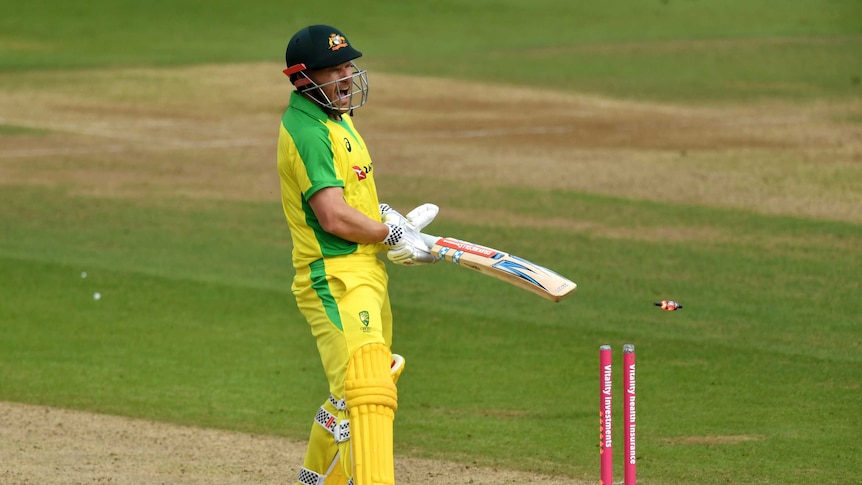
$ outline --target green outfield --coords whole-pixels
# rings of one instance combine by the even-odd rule
[[[862,5],[853,0],[792,0],[783,2],[727,0],[708,2],[666,0],[578,3],[555,0],[484,0],[465,2],[451,0],[413,6],[391,1],[364,1],[353,4],[356,14],[343,16],[339,24],[361,39],[371,65],[391,72],[491,80],[517,84],[529,83],[560,90],[591,91],[635,98],[736,100],[777,97],[795,99],[839,98],[859,95]],[[331,18],[331,6],[325,4],[294,6],[272,1],[256,2],[241,7],[229,0],[210,1],[205,8],[192,1],[115,2],[100,0],[82,4],[52,0],[3,1],[0,25],[0,64],[4,71],[102,66],[170,65],[271,60],[283,56],[284,38],[302,26]]]
[[[371,96],[360,127],[371,145],[382,200],[402,209],[431,200],[443,209],[428,231],[494,246],[553,268],[580,284],[574,296],[556,305],[492,279],[444,263],[428,268],[390,268],[397,351],[407,357],[396,423],[397,453],[598,481],[598,347],[612,343],[618,364],[624,342],[638,347],[638,474],[643,484],[843,484],[860,482],[862,343],[862,3],[847,0],[741,1],[560,1],[360,2],[332,17],[333,4],[211,1],[85,2],[0,0],[0,393],[0,399],[303,439],[326,390],[314,343],[291,297],[290,239],[280,206],[272,145],[286,93],[255,88],[260,64],[280,65],[286,40],[303,24],[337,24],[365,54],[362,65],[371,71]],[[595,99],[590,106],[660,112],[666,139],[623,137],[592,147],[551,173],[531,171],[532,158],[513,166],[526,175],[476,176],[484,159],[451,161],[454,152],[504,156],[495,139],[464,138],[420,145],[451,168],[398,170],[417,146],[374,127],[415,108],[409,101],[380,115],[379,75],[441,78],[448,83],[441,103],[472,102],[457,87],[466,82],[528,87]],[[193,149],[177,145],[149,150],[133,129],[110,133],[115,110],[145,119],[137,133],[165,135],[205,123],[208,130],[188,134]],[[234,145],[218,145],[233,134],[217,131],[234,117],[250,130]],[[748,139],[742,114],[773,123]],[[664,298],[679,300],[685,309],[662,313],[651,302]],[[687,128],[690,119],[702,120],[706,146]],[[744,126],[729,139],[711,133],[729,124]],[[531,113],[530,97],[523,98],[512,119]],[[238,78],[206,77],[227,65]],[[427,118],[445,125],[444,108]],[[545,152],[524,148],[538,162]],[[524,145],[545,143],[541,133]],[[246,181],[267,189],[243,190]],[[476,102],[475,113],[495,104]],[[610,133],[618,125],[597,123]]]

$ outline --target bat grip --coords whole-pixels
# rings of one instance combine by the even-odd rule
[[[433,247],[433,245],[437,243],[437,242],[440,238],[437,236],[427,234],[423,233],[420,232],[419,234],[423,241],[429,248]]]

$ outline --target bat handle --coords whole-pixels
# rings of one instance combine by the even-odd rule
[[[419,234],[423,241],[429,248],[433,247],[433,245],[437,243],[437,242],[440,238],[437,236],[427,234],[423,233],[420,232]]]

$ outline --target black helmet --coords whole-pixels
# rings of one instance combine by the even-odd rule
[[[359,58],[363,54],[351,46],[342,32],[333,27],[325,25],[313,25],[304,28],[297,32],[290,40],[285,53],[286,67],[286,74],[290,75],[305,70],[315,70],[338,65]]]
[[[287,68],[283,70],[297,90],[326,109],[340,111],[351,111],[365,104],[368,93],[367,71],[359,69],[352,61],[363,55],[351,46],[342,32],[333,27],[325,25],[312,25],[299,30],[290,40],[286,50],[285,57]],[[341,65],[349,62],[352,68],[352,74],[344,78],[318,84],[304,71],[312,71]],[[349,92],[336,95],[334,99],[330,98],[325,91],[329,85],[341,83],[350,80]],[[349,102],[347,106],[342,105],[343,100],[349,97]]]

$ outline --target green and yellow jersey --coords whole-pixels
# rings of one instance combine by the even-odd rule
[[[289,225],[293,244],[293,264],[298,269],[307,266],[318,259],[353,254],[375,254],[381,250],[380,244],[360,244],[348,241],[324,231],[308,203],[309,198],[322,188],[342,186],[346,202],[372,219],[380,220],[378,197],[373,175],[373,164],[363,139],[355,129],[350,116],[345,114],[340,121],[333,120],[315,103],[294,91],[291,95],[289,105],[283,115],[279,131],[277,159],[283,209]]]

